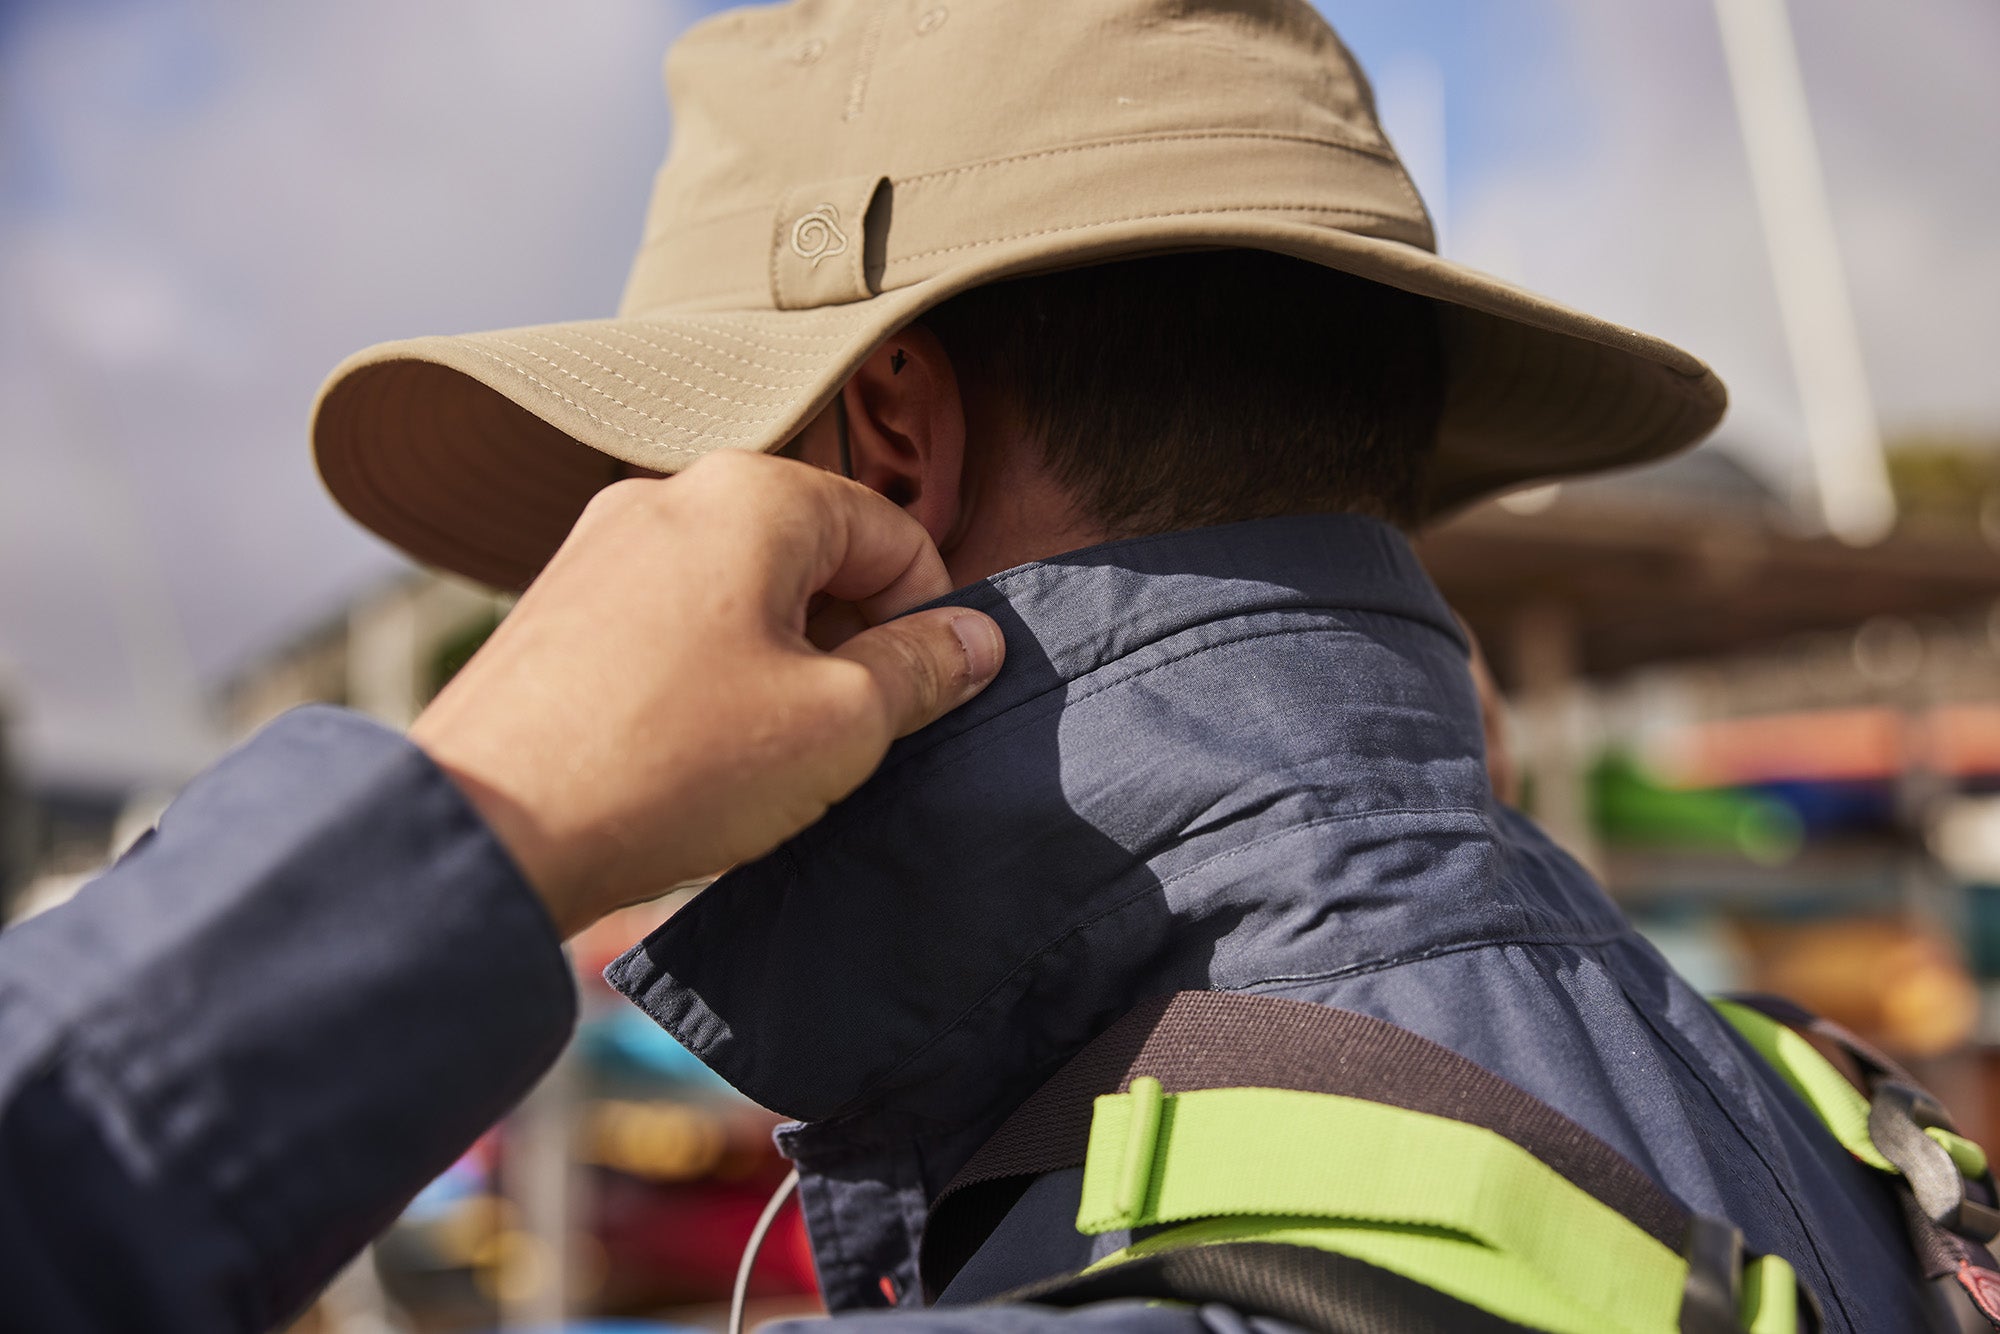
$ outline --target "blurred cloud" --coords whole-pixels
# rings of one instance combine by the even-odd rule
[[[708,0],[603,0],[565,7],[520,0],[354,0],[339,6],[259,5],[246,0],[0,0],[0,558],[0,663],[11,659],[29,702],[28,755],[45,773],[141,776],[175,768],[202,751],[197,696],[248,656],[335,610],[358,585],[390,575],[398,561],[346,521],[321,494],[306,457],[305,414],[322,374],[347,353],[379,339],[591,315],[613,308],[668,127],[657,77],[660,53]],[[1407,141],[1421,183],[1444,196],[1449,252],[1576,304],[1681,341],[1716,362],[1737,393],[1725,439],[1768,476],[1789,480],[1803,443],[1712,14],[1697,0],[1322,0],[1321,7],[1378,77],[1391,135]],[[1986,368],[2000,335],[2000,176],[1991,165],[2000,119],[1988,72],[2000,58],[2000,11],[1987,0],[1916,0],[1889,10],[1862,0],[1794,0],[1792,8],[1880,406],[1889,429],[1941,427],[2000,435],[2000,378]]]
[[[666,44],[703,5],[627,0],[559,7],[514,0],[357,0],[338,6],[257,5],[238,0],[10,3],[0,15],[0,321],[0,659],[11,659],[28,706],[24,749],[44,772],[117,775],[178,769],[203,748],[196,692],[248,654],[333,609],[358,583],[388,576],[396,559],[345,521],[322,496],[306,456],[304,417],[321,375],[347,353],[381,338],[607,312],[615,302],[668,125],[657,72]]]

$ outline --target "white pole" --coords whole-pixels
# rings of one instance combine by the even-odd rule
[[[1754,187],[1764,227],[1777,296],[1803,409],[1819,503],[1827,528],[1844,542],[1863,546],[1882,539],[1895,524],[1896,510],[1867,379],[1858,329],[1841,260],[1785,0],[1714,0]]]
[[[565,1328],[572,1311],[572,1269],[580,1202],[572,1145],[580,1104],[580,1072],[574,1045],[565,1049],[552,1068],[509,1118],[503,1140],[505,1193],[518,1209],[519,1247],[501,1250],[500,1263],[520,1270],[495,1274],[500,1290],[499,1328],[504,1331],[553,1331]]]
[[[90,503],[76,513],[94,549],[102,556],[110,604],[149,744],[143,759],[150,782],[169,776],[177,784],[213,760],[222,748],[157,545],[147,528],[130,466],[116,456],[99,408],[101,392],[74,357],[45,349],[43,370],[65,409],[68,451],[82,473]]]

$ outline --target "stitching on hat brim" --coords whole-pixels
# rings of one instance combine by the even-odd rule
[[[629,429],[593,411],[529,370],[507,358],[477,345],[468,344],[467,350],[492,362],[521,377],[588,419],[640,442],[692,458],[700,457],[711,451],[673,443]],[[618,407],[642,417],[661,427],[690,437],[709,438],[721,441],[754,438],[755,432],[749,435],[731,435],[686,427],[666,421],[626,404],[604,391],[596,390],[600,395]]]
[[[663,368],[655,366],[641,358],[604,340],[578,330],[566,330],[565,335],[595,345],[645,370],[659,374],[668,374]],[[803,383],[803,378],[788,385],[775,385],[746,379],[709,365],[709,373],[750,390],[777,393],[792,393]],[[700,339],[680,334],[683,341],[750,367],[776,374],[784,373],[783,369],[759,364]],[[606,329],[667,357],[685,357],[689,355],[625,329]],[[559,346],[560,341],[549,335],[540,335]]]
[[[647,372],[728,406],[761,412],[775,405],[768,403],[751,403],[701,386],[663,367],[657,366],[600,340],[581,335],[582,340],[594,343],[616,356]],[[529,335],[643,393],[668,401],[654,386],[637,381],[615,368],[547,333],[537,331]],[[754,385],[761,392],[792,396],[801,385],[785,386]],[[506,343],[523,351],[528,350],[519,343]]]
[[[655,319],[651,321],[634,321],[645,323],[654,332],[673,337],[694,346],[760,371],[776,374],[787,374],[788,368],[770,365],[695,337],[661,320]],[[812,358],[819,355],[810,351],[770,348],[754,341],[718,331],[709,331],[714,336],[728,339],[746,347],[753,347],[770,354],[798,358]],[[618,333],[664,354],[673,355],[672,350],[635,334],[620,323],[604,323],[606,332]]]
[[[521,343],[489,335],[490,341],[524,354],[615,405],[668,429],[685,430],[624,401],[611,391],[600,387],[588,378],[552,359],[538,354]],[[635,388],[647,391],[655,401],[724,426],[739,426],[748,424],[741,416],[718,414],[676,399],[620,375],[619,379]],[[778,405],[753,405],[725,399],[726,403],[750,411],[761,411],[764,407]],[[578,353],[578,358],[602,369],[607,369],[593,359]]]

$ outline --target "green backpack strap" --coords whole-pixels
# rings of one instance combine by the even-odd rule
[[[1710,1002],[1806,1102],[1844,1148],[1865,1164],[1887,1173],[1904,1172],[1876,1144],[1870,1127],[1874,1104],[1797,1030],[1764,1012],[1723,996]],[[1968,1198],[1963,1182],[1977,1182],[1989,1176],[1984,1149],[1950,1129],[1942,1108],[1906,1077],[1898,1082],[1908,1092],[1895,1103],[1915,1119],[1917,1103],[1927,1104],[1917,1129],[1944,1150],[1950,1166],[1950,1220],[1983,1230],[1982,1241],[2000,1233],[2000,1215]],[[1972,1212],[1961,1221],[1955,1213],[1968,1207]],[[1935,1160],[1940,1170],[1947,1165],[1943,1160]]]
[[[1482,1126],[1356,1098],[1278,1089],[1224,1088],[1165,1094],[1157,1080],[1140,1076],[1127,1091],[1096,1100],[1077,1227],[1087,1233],[1169,1226],[1100,1261],[1102,1267],[1192,1246],[1251,1241],[1325,1250],[1390,1271],[1524,1328],[1562,1334],[1677,1334],[1690,1262],[1514,1142]],[[1759,1263],[1732,1328],[1795,1334],[1799,1318],[1790,1267],[1775,1257]]]
[[[1895,1178],[1913,1251],[1927,1279],[1961,1294],[1992,1325],[2000,1329],[2000,1268],[1987,1244],[2000,1234],[2000,1197],[1982,1147],[1958,1133],[1943,1106],[1897,1063],[1844,1028],[1777,997],[1740,995],[1713,998],[1714,1008],[1793,1089],[1845,1150],[1865,1165]],[[1808,1037],[1818,1037],[1846,1055],[1861,1074],[1861,1088],[1822,1054]]]
[[[1680,1334],[1789,1334],[1817,1327],[1817,1307],[1779,1257],[1744,1257],[1740,1234],[1726,1223],[1692,1215],[1621,1154],[1531,1095],[1433,1042],[1368,1016],[1273,997],[1186,992],[1141,1006],[1063,1067],[979,1150],[934,1203],[921,1250],[924,1287],[933,1298],[1036,1175],[1082,1165],[1085,1183],[1079,1226],[1087,1231],[1135,1229],[1145,1235],[1103,1263],[1002,1297],[1064,1306],[1122,1296],[1228,1302],[1331,1334],[1390,1330],[1670,1330]]]

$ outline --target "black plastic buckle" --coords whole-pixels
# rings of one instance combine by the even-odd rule
[[[1888,1079],[1874,1085],[1867,1128],[1873,1144],[1907,1181],[1920,1211],[1935,1223],[1959,1235],[1985,1243],[2000,1235],[2000,1210],[1967,1196],[1966,1180],[1944,1147],[1923,1132],[1928,1128],[1954,1129],[1943,1107],[1922,1091]]]
[[[1692,1215],[1682,1239],[1681,1253],[1688,1266],[1678,1321],[1678,1334],[1743,1334],[1742,1313],[1743,1275],[1751,1254],[1746,1250],[1740,1230],[1727,1222],[1710,1216]],[[1820,1331],[1826,1326],[1817,1296],[1801,1281],[1795,1287],[1799,1313],[1799,1331]]]
[[[1678,1323],[1679,1334],[1740,1334],[1742,1328],[1739,1311],[1744,1253],[1741,1231],[1722,1220],[1702,1215],[1692,1215],[1683,1237],[1681,1252],[1688,1265]]]

